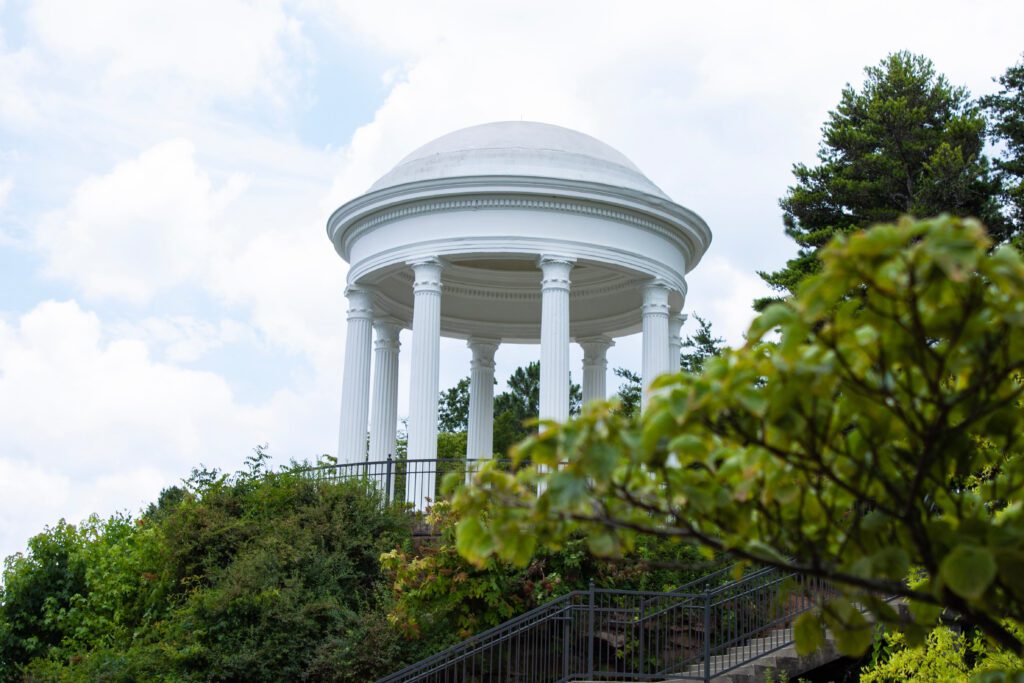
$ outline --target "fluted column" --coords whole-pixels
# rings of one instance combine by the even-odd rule
[[[440,338],[441,277],[442,265],[438,259],[432,258],[410,263],[414,272],[414,304],[411,359],[411,372],[408,456],[412,459],[436,458]]]
[[[579,343],[583,351],[582,396],[582,401],[584,405],[596,400],[607,400],[607,350],[615,344],[609,337],[601,335],[594,337],[580,339]]]
[[[538,262],[542,272],[542,305],[539,404],[539,418],[565,422],[569,417],[570,399],[569,388],[570,298],[570,275],[575,259],[561,256],[542,255]]]
[[[681,366],[681,350],[682,346],[681,329],[687,318],[687,314],[674,313],[669,316],[669,360],[670,372],[677,372]]]
[[[642,323],[643,348],[642,355],[642,379],[644,387],[643,404],[647,405],[650,384],[658,376],[670,371],[669,352],[669,289],[663,281],[655,280],[645,286],[643,290]]]
[[[381,461],[395,453],[397,423],[398,365],[400,346],[399,335],[403,325],[394,320],[376,320],[373,325],[376,336],[374,344],[374,368],[369,457],[370,461]]]
[[[338,460],[342,463],[362,462],[367,457],[366,445],[369,404],[372,330],[373,313],[371,292],[364,287],[348,286],[345,291],[348,303],[346,341],[340,422]]]
[[[493,457],[494,381],[495,369],[494,356],[499,344],[499,340],[472,337],[467,344],[472,354],[470,380],[470,395],[466,457],[470,459],[481,459]]]

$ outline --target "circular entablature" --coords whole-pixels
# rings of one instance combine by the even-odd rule
[[[458,338],[474,336],[495,338],[510,343],[536,343],[540,336],[541,304],[540,280],[541,274],[536,259],[484,257],[474,256],[469,258],[454,257],[446,263],[442,276],[441,332],[444,336]],[[572,287],[570,295],[570,334],[575,339],[604,335],[619,336],[640,331],[642,288],[652,279],[647,274],[620,267],[588,261],[577,261],[572,270]],[[409,324],[412,318],[413,296],[411,271],[403,266],[377,271],[363,283],[374,291],[374,307],[378,315],[391,317]],[[677,311],[684,301],[681,293],[673,293],[671,303]],[[499,267],[479,267],[482,262]]]

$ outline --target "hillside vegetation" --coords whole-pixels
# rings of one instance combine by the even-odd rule
[[[476,568],[457,555],[452,544],[456,519],[440,504],[428,519],[439,534],[431,539],[413,539],[414,515],[400,507],[385,507],[376,487],[365,481],[315,482],[294,465],[275,472],[268,469],[266,452],[258,448],[244,470],[231,476],[199,468],[179,487],[166,488],[155,505],[136,517],[118,513],[105,520],[95,516],[76,526],[63,520],[29,540],[28,552],[6,558],[0,595],[0,681],[369,681],[568,591],[586,587],[591,579],[600,586],[630,588],[670,587],[707,569],[688,546],[658,541],[643,545],[624,562],[597,561],[580,538],[522,568],[498,560]],[[692,571],[655,571],[645,561],[656,556],[692,563]]]

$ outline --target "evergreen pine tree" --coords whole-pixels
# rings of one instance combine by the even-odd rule
[[[951,86],[926,57],[898,51],[866,70],[867,77],[861,89],[847,85],[836,108],[825,123],[816,167],[797,164],[792,168],[797,182],[780,202],[784,215],[785,231],[799,246],[798,254],[779,271],[759,275],[782,296],[790,296],[805,277],[821,269],[816,253],[836,234],[894,220],[905,213],[922,217],[945,213],[976,216],[988,226],[997,242],[1009,237],[1009,225],[998,209],[999,186],[983,153],[986,123],[981,111],[965,88]],[[754,302],[759,311],[777,298],[767,297]]]
[[[980,100],[990,116],[992,140],[1002,146],[1002,155],[993,162],[1003,183],[1003,197],[1008,215],[1013,222],[1014,238],[1019,247],[1024,247],[1024,241],[1021,236],[1024,231],[1024,60],[1009,69],[996,80],[1002,87],[998,93],[985,97]]]

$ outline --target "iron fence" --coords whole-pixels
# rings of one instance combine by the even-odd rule
[[[717,585],[727,569],[671,592],[631,591],[593,588],[568,594],[384,678],[377,683],[557,683],[582,680],[656,681],[665,679],[707,681],[793,643],[791,622],[830,591],[821,582],[771,568],[754,571],[741,579]],[[703,582],[705,590],[694,591]]]
[[[373,483],[382,492],[385,504],[408,503],[416,510],[424,511],[431,501],[438,500],[441,495],[441,487],[444,477],[451,472],[462,472],[467,479],[475,474],[484,463],[497,462],[499,467],[512,468],[512,461],[507,459],[476,459],[454,458],[417,459],[395,458],[389,457],[385,460],[323,465],[302,470],[304,475],[319,481],[335,482],[358,479]]]
[[[377,683],[558,683],[583,680],[652,681],[670,679],[706,681],[793,643],[792,621],[833,591],[820,580],[770,568],[749,572],[738,581],[731,580],[732,568],[723,569],[667,592],[596,589],[574,591],[382,679]],[[388,459],[381,461],[324,465],[303,470],[304,475],[320,481],[364,480],[379,488],[385,504],[407,503],[420,512],[440,497],[440,486],[446,475],[454,471],[469,479],[490,459],[441,458],[437,459]],[[511,460],[497,459],[498,467],[512,468]]]

